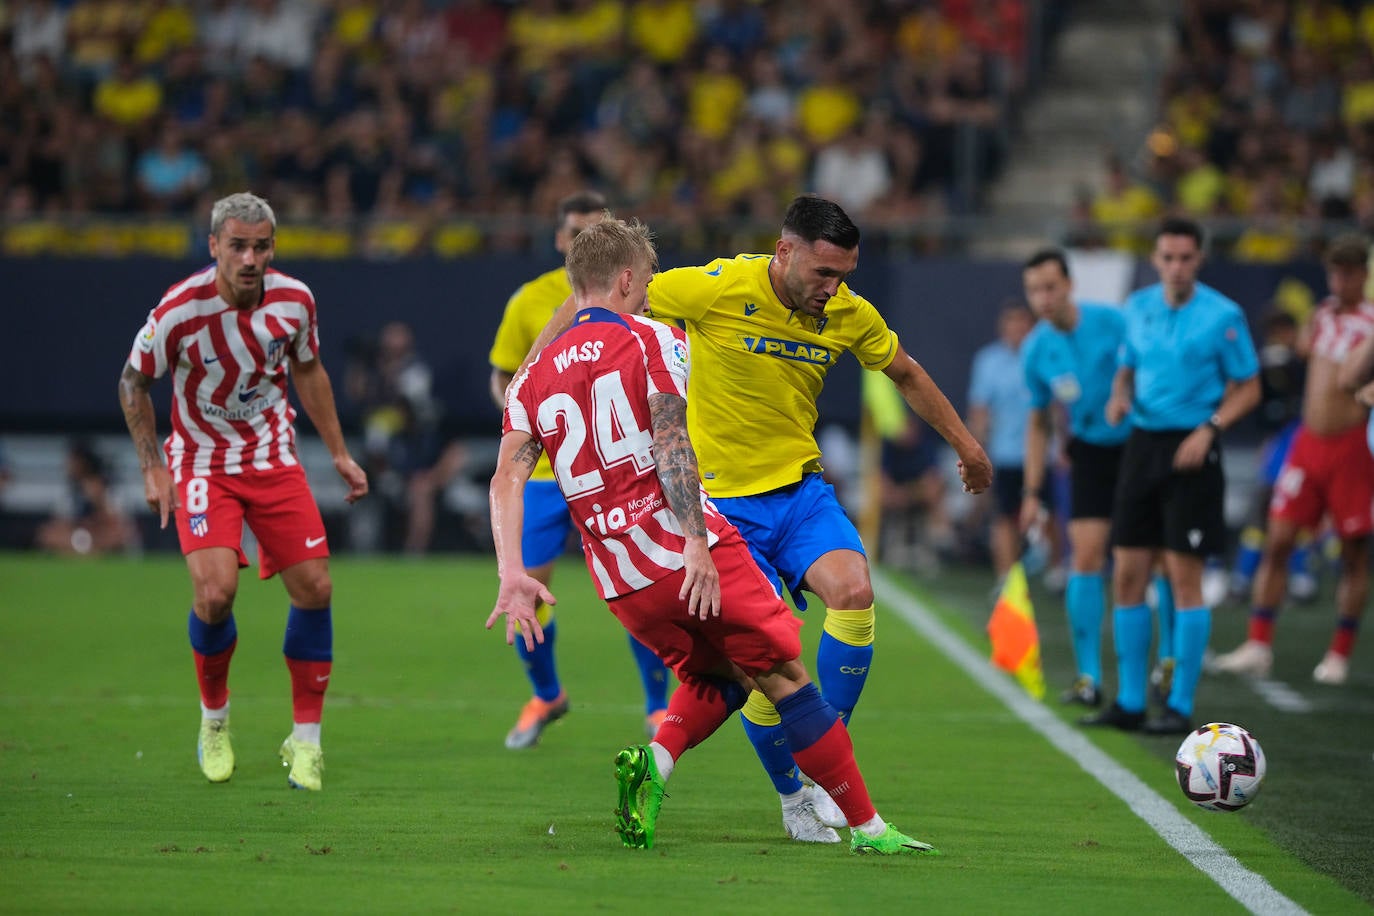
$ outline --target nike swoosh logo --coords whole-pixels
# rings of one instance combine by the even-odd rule
[[[308,549],[312,549],[325,541],[326,537],[324,536],[318,536],[320,537],[308,538],[305,539],[305,544]]]
[[[220,356],[213,356],[211,357],[205,357],[202,362],[207,365],[220,361]]]
[[[326,674],[327,675],[317,676],[315,677],[316,682],[324,682],[329,681],[330,675]]]
[[[723,265],[719,265],[713,270],[705,272],[707,276],[715,277],[720,275],[722,271]]]
[[[246,403],[256,397],[258,393],[258,389],[256,387],[245,391],[241,391],[238,393],[238,397],[241,403]]]

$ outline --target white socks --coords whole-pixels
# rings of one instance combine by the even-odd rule
[[[887,830],[887,824],[880,816],[875,813],[874,817],[864,823],[853,828],[866,836],[875,837],[882,835]]]
[[[222,708],[214,710],[208,709],[202,702],[201,706],[203,719],[220,720],[227,720],[229,713],[229,703],[227,702]]]
[[[662,745],[655,741],[649,744],[649,748],[652,752],[659,773],[666,782],[675,766],[675,762],[670,753]]]
[[[292,738],[299,742],[318,744],[320,743],[321,730],[321,725],[318,721],[314,723],[293,723]]]

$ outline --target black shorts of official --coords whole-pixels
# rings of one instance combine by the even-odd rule
[[[1023,498],[1024,482],[1024,472],[1022,467],[995,467],[992,487],[998,516],[1018,518]]]
[[[1111,519],[1124,446],[1100,446],[1071,437],[1066,450],[1071,463],[1070,486],[1070,519]]]
[[[1174,455],[1179,445],[1193,430],[1149,431],[1134,430],[1124,447],[1112,518],[1112,541],[1115,546],[1133,548],[1162,548],[1180,553],[1202,556],[1220,553],[1225,549],[1226,533],[1224,518],[1224,479],[1219,445],[1214,441],[1201,467],[1186,472],[1173,469]]]

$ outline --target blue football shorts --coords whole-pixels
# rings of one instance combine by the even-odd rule
[[[524,488],[524,515],[522,537],[522,557],[526,568],[535,568],[551,562],[563,554],[572,526],[572,522],[568,506],[556,482],[551,480],[529,480]]]
[[[798,610],[806,610],[807,604],[802,592],[804,574],[821,556],[833,550],[846,549],[866,554],[859,534],[838,501],[833,487],[818,473],[805,474],[797,484],[754,496],[713,498],[713,503],[743,534],[759,567],[778,589],[785,584]]]

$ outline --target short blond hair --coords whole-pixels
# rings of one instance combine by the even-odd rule
[[[230,219],[236,219],[248,225],[268,221],[275,231],[276,225],[276,216],[267,201],[249,192],[239,192],[217,200],[212,206],[210,229],[212,235],[218,237],[225,223]]]
[[[644,261],[651,271],[657,269],[658,260],[650,229],[637,220],[629,222],[614,218],[610,211],[604,211],[603,219],[580,232],[573,241],[566,256],[566,267],[573,290],[581,295],[609,292],[619,272],[627,268],[632,268]]]

